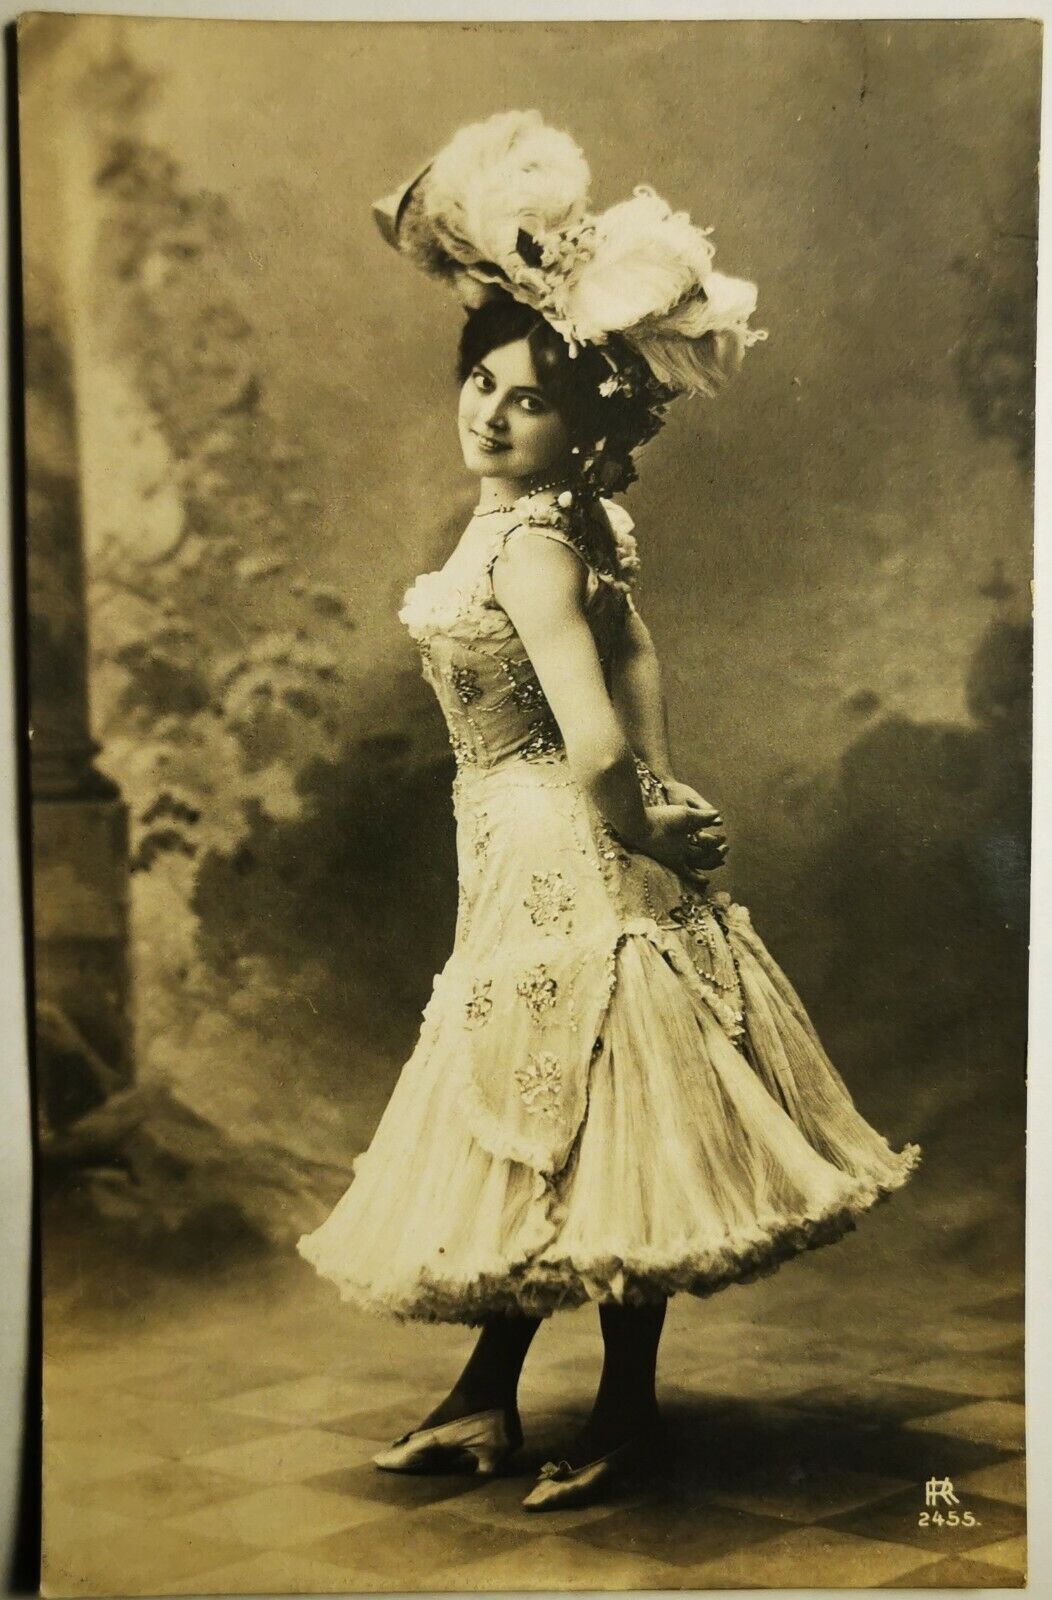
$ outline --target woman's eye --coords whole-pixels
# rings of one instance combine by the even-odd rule
[[[547,404],[536,396],[523,395],[519,403],[527,414],[536,415],[546,414],[548,408]],[[488,393],[495,387],[495,382],[487,373],[480,369],[475,369],[471,374],[471,380],[476,388],[481,392]]]

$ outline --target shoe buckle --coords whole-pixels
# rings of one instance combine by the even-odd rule
[[[558,1461],[546,1461],[540,1468],[539,1475],[540,1479],[562,1480],[573,1475],[574,1469],[568,1461],[563,1459]]]

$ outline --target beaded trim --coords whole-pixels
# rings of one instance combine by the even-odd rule
[[[521,758],[528,760],[559,752],[564,748],[561,734],[553,718],[549,716],[536,724],[533,732],[521,747],[517,753]]]
[[[450,678],[454,689],[463,704],[470,704],[481,697],[483,693],[478,671],[472,667],[455,664],[450,667]]]
[[[667,791],[664,785],[647,763],[637,756],[634,763],[636,772],[640,781],[644,804],[649,805],[665,804],[667,800]]]
[[[718,958],[716,946],[709,923],[709,917],[716,918],[711,905],[686,895],[666,913],[673,922],[691,932],[697,942],[706,944],[714,969]],[[737,991],[738,983],[720,979],[714,971],[706,975],[709,981],[717,988],[726,993],[733,993]]]

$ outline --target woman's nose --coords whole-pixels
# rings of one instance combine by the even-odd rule
[[[487,427],[496,432],[504,431],[507,427],[507,420],[504,414],[502,398],[490,395],[488,404],[483,404],[480,408],[480,420],[484,421]]]

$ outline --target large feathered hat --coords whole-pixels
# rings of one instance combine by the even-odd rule
[[[740,366],[745,350],[768,332],[748,326],[758,298],[755,284],[713,271],[712,230],[695,227],[686,212],[676,212],[647,185],[636,186],[632,197],[596,215],[589,210],[590,170],[572,137],[545,124],[538,110],[504,112],[461,129],[420,172],[372,208],[385,239],[425,271],[445,281],[467,308],[503,293],[534,308],[563,335],[573,356],[582,345],[596,345],[608,353],[612,386],[620,380],[615,351],[627,349],[640,358],[667,397],[691,393],[713,396]]]

